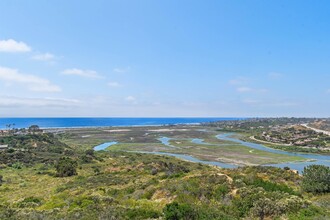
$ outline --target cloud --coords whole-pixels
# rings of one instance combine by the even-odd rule
[[[0,52],[4,52],[17,53],[27,52],[31,51],[31,47],[30,47],[26,44],[23,42],[18,42],[12,39],[7,39],[9,40],[0,40]]]
[[[44,61],[51,61],[55,59],[56,58],[53,54],[49,53],[46,53],[42,54],[38,54],[31,57],[33,60]]]
[[[127,101],[135,101],[136,99],[136,98],[132,96],[129,96],[124,99]]]
[[[249,92],[253,91],[253,89],[248,87],[239,87],[238,86],[237,91],[241,93]]]
[[[125,98],[125,102],[126,101],[133,104],[137,104],[138,103],[136,98],[132,96],[128,96]]]
[[[229,81],[229,84],[236,88],[236,91],[240,93],[252,93],[250,92],[257,93],[264,93],[268,91],[267,89],[258,89],[252,88],[248,86],[249,84],[250,79],[249,79],[245,77],[238,77]]]
[[[74,99],[54,98],[31,98],[25,97],[5,96],[0,96],[0,107],[4,107],[8,108],[15,107],[63,107],[76,106],[82,103],[78,100]]]
[[[238,87],[236,90],[237,92],[242,93],[247,93],[251,92],[256,93],[264,93],[269,91],[266,89],[256,89],[248,87]]]
[[[63,71],[62,72],[63,75],[74,75],[86,78],[100,79],[103,78],[102,76],[95,71],[93,70],[85,70],[74,68],[70,69],[67,69]]]
[[[262,107],[290,107],[299,105],[299,103],[290,101],[280,100],[264,101],[253,99],[245,99],[241,102],[245,104],[252,105]]]
[[[330,90],[329,88],[326,92],[326,93],[330,94]]]
[[[249,79],[245,77],[237,77],[237,78],[230,80],[229,83],[231,85],[240,85],[247,84],[249,81]]]
[[[124,68],[115,68],[114,67],[113,72],[120,73],[125,73],[129,71],[130,69],[130,67],[126,67]]]
[[[283,77],[283,74],[275,72],[272,72],[268,74],[268,77],[271,79],[278,79]]]
[[[110,87],[121,87],[122,85],[120,83],[116,82],[108,82],[107,86],[108,85]]]
[[[23,74],[18,71],[19,70],[3,67],[0,66],[0,81],[2,81],[6,83],[7,84],[12,84],[17,83],[22,84],[22,85],[27,87],[30,91],[43,92],[60,92],[61,90],[62,89],[58,86],[53,84],[48,80],[34,75]]]

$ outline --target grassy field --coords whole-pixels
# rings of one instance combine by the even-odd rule
[[[298,161],[303,161],[305,158],[277,154],[249,148],[245,146],[232,142],[219,140],[215,136],[217,132],[210,128],[206,131],[194,126],[185,126],[163,127],[132,127],[118,128],[96,129],[89,130],[85,129],[77,129],[69,131],[69,135],[63,136],[63,141],[69,145],[82,149],[86,149],[92,146],[109,141],[116,141],[119,143],[108,148],[111,151],[143,151],[176,153],[190,155],[199,159],[224,162],[239,165],[254,165],[269,164]],[[177,148],[170,147],[163,144],[157,139],[163,137],[174,138],[169,143]],[[192,143],[191,140],[195,138],[203,139],[209,145]]]

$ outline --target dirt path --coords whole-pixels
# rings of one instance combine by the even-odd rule
[[[300,124],[303,126],[314,131],[319,133],[323,133],[330,136],[330,132],[328,131],[323,130],[314,128],[309,126],[306,124]]]
[[[257,140],[254,136],[250,136],[249,138],[255,141],[263,143],[276,145],[287,146],[293,146],[291,144],[277,143],[270,142],[258,139]]]

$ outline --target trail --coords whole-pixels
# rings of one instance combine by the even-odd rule
[[[303,126],[314,131],[319,133],[323,133],[329,136],[330,136],[330,131],[326,131],[324,130],[318,129],[311,127],[306,124],[300,124]]]
[[[253,136],[248,137],[252,140],[263,143],[275,145],[288,146],[293,146],[291,144],[279,143],[275,143],[271,142],[258,139]]]

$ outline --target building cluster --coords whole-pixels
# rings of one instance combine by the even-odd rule
[[[0,130],[0,138],[1,136],[18,135],[25,135],[30,134],[43,133],[43,130],[37,125],[33,125],[28,128],[23,128],[19,129],[15,128],[5,129]]]
[[[260,139],[270,142],[275,143],[279,143],[292,145],[297,146],[320,147],[324,147],[326,146],[328,141],[329,141],[329,137],[325,135],[303,127],[298,125],[293,125],[295,126],[288,126],[280,127],[282,126],[272,128],[271,130],[262,132],[261,135]]]

